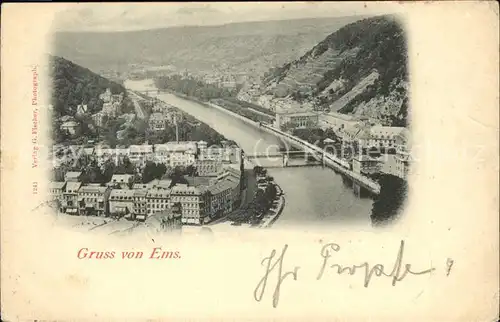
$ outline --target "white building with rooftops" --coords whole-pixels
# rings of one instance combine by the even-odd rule
[[[60,211],[62,206],[63,200],[63,194],[66,184],[66,182],[60,182],[50,181],[49,184],[48,189],[49,187],[49,193],[51,200],[54,200],[58,202],[58,205]]]
[[[82,183],[73,181],[71,182],[67,182],[64,190],[63,193],[62,207],[63,211],[69,214],[76,215],[78,214],[78,191],[82,185]]]
[[[131,145],[129,148],[129,158],[131,162],[139,166],[144,166],[149,159],[152,159],[153,155],[153,145],[143,144],[145,145]]]
[[[160,189],[156,188],[149,188],[146,196],[146,200],[147,216],[149,216],[156,213],[161,212],[171,207],[171,203],[170,199],[171,189]]]
[[[150,129],[153,131],[160,131],[165,130],[166,127],[168,123],[168,121],[166,117],[163,113],[152,113],[149,118],[148,124]]]
[[[109,209],[110,215],[115,216],[125,216],[134,213],[134,190],[112,189],[109,198]]]
[[[227,179],[224,179],[212,185],[207,188],[209,192],[210,208],[210,213],[212,218],[216,218],[226,214],[232,211],[233,202],[232,198],[233,192],[237,185],[235,182]]]
[[[133,213],[134,219],[141,220],[146,220],[147,216],[147,193],[148,193],[147,189],[135,189],[133,195],[134,204],[134,208]]]
[[[296,128],[311,128],[318,127],[319,123],[319,115],[317,112],[303,108],[285,109],[280,108],[276,110],[276,117],[274,126],[279,129],[288,124]]]
[[[109,183],[106,185],[110,186],[114,188],[118,186],[122,189],[128,189],[132,186],[133,182],[134,175],[128,174],[114,174],[111,179]]]
[[[70,171],[65,174],[65,181],[77,182],[81,180],[82,174],[83,174],[82,171]]]
[[[205,187],[194,187],[183,184],[176,184],[171,190],[171,202],[172,206],[180,205],[180,212],[182,215],[182,223],[186,224],[203,225],[206,220],[206,217],[210,215],[210,203],[209,194]]]
[[[108,202],[109,196],[111,189],[105,186],[101,186],[98,184],[88,184],[90,185],[81,186],[78,192],[78,201],[79,211],[80,215],[93,215],[102,216],[107,215],[108,211]]]

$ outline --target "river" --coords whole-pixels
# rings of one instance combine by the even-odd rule
[[[284,211],[274,225],[275,227],[295,226],[299,225],[303,228],[307,226],[342,225],[370,226],[370,216],[372,200],[368,198],[360,198],[356,196],[351,188],[345,186],[340,175],[330,169],[319,167],[281,168],[270,168],[268,172],[282,188],[285,194],[286,203]],[[226,137],[238,143],[243,150],[247,153],[274,151],[284,144],[280,139],[255,127],[233,117],[224,112],[172,94],[162,93],[158,95],[154,93],[157,98],[180,109],[207,124]],[[151,80],[135,81],[128,81],[124,83],[127,88],[139,91],[156,89]],[[267,162],[273,163],[281,161],[258,160],[265,166]]]

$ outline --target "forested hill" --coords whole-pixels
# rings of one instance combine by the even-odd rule
[[[62,56],[95,71],[104,71],[126,72],[135,67],[173,65],[179,70],[208,71],[218,70],[260,75],[273,66],[279,66],[302,55],[315,44],[329,34],[348,23],[361,19],[361,17],[338,17],[334,18],[321,18],[235,23],[217,26],[187,26],[138,31],[114,32],[58,32],[54,34],[53,54]]]
[[[267,94],[274,98],[287,97],[302,103],[309,102],[320,108],[343,113],[350,113],[369,116],[382,120],[388,125],[405,125],[407,121],[408,93],[407,51],[405,34],[399,22],[395,17],[387,15],[368,18],[346,25],[325,38],[300,58],[268,72],[264,78],[261,95]]]
[[[88,113],[92,114],[101,110],[103,103],[98,96],[109,88],[113,94],[125,92],[125,88],[121,85],[116,83],[96,74],[89,70],[63,58],[49,55],[49,75],[52,80],[52,103],[54,110],[54,117],[69,115],[75,115],[78,104],[87,104],[88,108]]]

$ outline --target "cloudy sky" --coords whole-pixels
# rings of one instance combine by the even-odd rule
[[[247,3],[243,2],[231,3],[200,3],[193,2],[189,3],[79,3],[67,4],[59,10],[54,19],[54,27],[60,31],[111,31],[147,29],[185,25],[217,25],[235,22],[292,19],[319,17],[332,17],[356,15],[378,14],[402,11],[402,6],[395,3],[383,2],[379,3],[369,2],[365,3],[361,2],[275,2],[269,3],[259,2]]]

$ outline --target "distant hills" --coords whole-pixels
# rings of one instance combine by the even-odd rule
[[[148,66],[172,65],[180,69],[213,70],[212,69],[250,72],[256,75],[261,75],[272,66],[279,66],[299,57],[329,34],[347,24],[363,17],[342,17],[241,23],[216,26],[177,27],[142,31],[112,32],[56,32],[53,39],[53,54],[67,58],[98,73],[105,73],[111,70],[125,73],[135,66]]]
[[[335,112],[363,115],[381,120],[385,125],[403,126],[407,123],[408,97],[408,80],[407,49],[404,31],[395,17],[387,15],[363,19],[345,26],[327,36],[301,57],[267,72],[258,96],[265,96],[269,99],[287,98],[300,103],[309,103],[321,109],[326,108]]]
[[[100,74],[108,76],[109,71],[122,72],[125,78],[131,70],[155,66],[173,66],[179,70],[206,70],[230,74],[244,73],[254,75],[256,80],[260,80],[259,87],[245,86],[240,95],[245,100],[262,105],[261,100],[268,101],[282,99],[336,112],[367,116],[379,120],[383,125],[404,126],[408,123],[408,95],[409,90],[407,52],[405,33],[397,19],[389,15],[366,18],[359,17],[325,18],[241,23],[218,26],[178,27],[140,31],[114,32],[59,32],[54,35],[53,53],[71,60]],[[92,76],[95,84],[109,83]],[[76,101],[62,101],[58,104],[73,105]],[[91,75],[89,70],[85,70],[84,75]],[[58,97],[67,97],[64,91]],[[69,95],[80,99],[82,95]],[[75,67],[65,69],[76,71]]]

